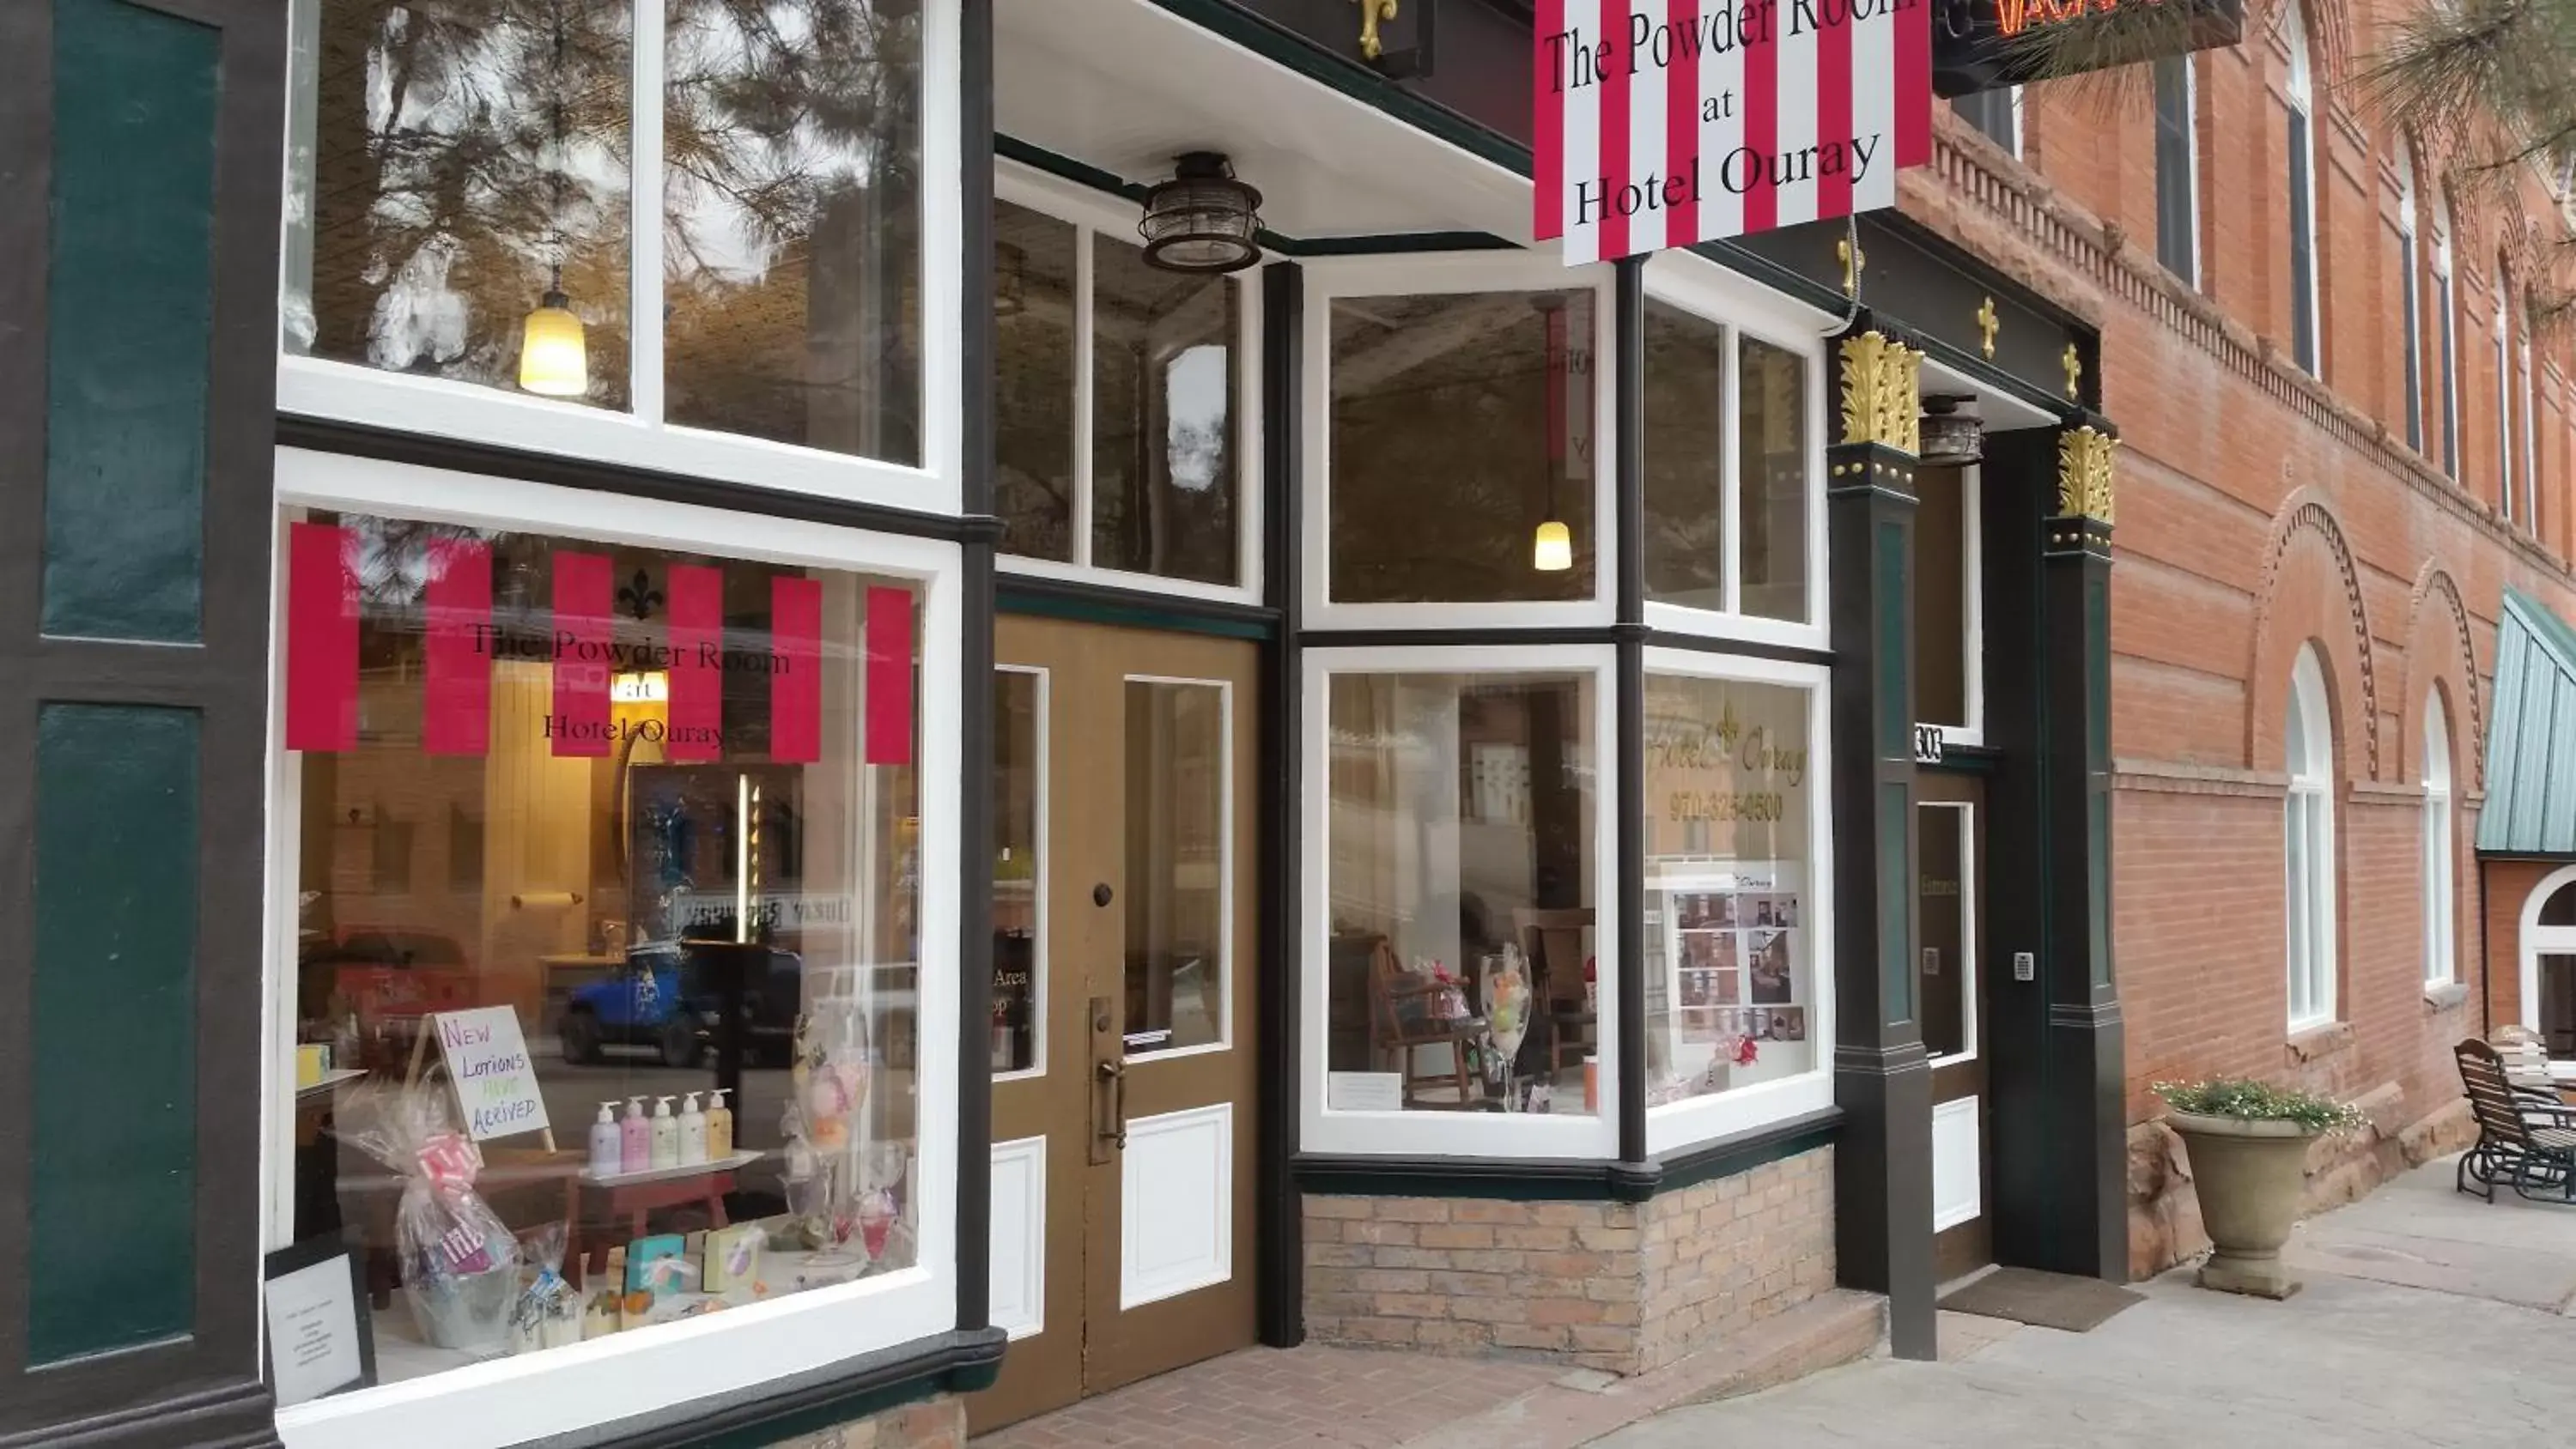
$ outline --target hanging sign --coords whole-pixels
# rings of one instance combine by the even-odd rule
[[[1933,0],[1538,0],[1534,40],[1535,235],[1541,240],[1560,238],[1570,266],[1893,206],[1898,169],[1929,162],[1931,147],[1930,17]]]
[[[1935,94],[1950,98],[2005,87],[2037,79],[2082,73],[2238,44],[2243,36],[2243,0],[1934,0],[1940,7],[1940,24],[1933,29],[1932,74]]]

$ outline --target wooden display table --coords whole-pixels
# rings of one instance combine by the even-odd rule
[[[736,1189],[738,1170],[763,1155],[758,1150],[745,1150],[708,1163],[600,1177],[584,1170],[579,1180],[583,1209],[573,1215],[575,1241],[567,1246],[567,1261],[580,1264],[585,1273],[605,1270],[609,1250],[618,1243],[597,1238],[588,1230],[590,1223],[628,1224],[628,1241],[649,1235],[649,1214],[655,1210],[703,1204],[712,1229],[729,1226],[723,1198]]]

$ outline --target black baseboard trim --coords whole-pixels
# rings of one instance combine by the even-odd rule
[[[104,1414],[0,1436],[0,1449],[189,1449],[277,1449],[273,1402],[265,1383],[242,1381],[133,1405]]]
[[[1829,1108],[1703,1144],[1657,1160],[1640,1162],[1564,1159],[1439,1158],[1393,1159],[1346,1155],[1300,1154],[1292,1163],[1299,1192],[1323,1195],[1450,1198],[1514,1201],[1606,1201],[1642,1203],[1660,1195],[1735,1175],[1833,1143],[1844,1120],[1840,1108]]]
[[[757,1385],[732,1396],[694,1401],[659,1414],[620,1421],[531,1443],[527,1449],[590,1449],[611,1444],[626,1449],[758,1449],[943,1393],[967,1393],[989,1386],[997,1376],[1008,1337],[1002,1329],[989,1328],[944,1334],[852,1360],[794,1378]]]

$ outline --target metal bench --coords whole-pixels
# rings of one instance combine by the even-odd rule
[[[2469,1193],[2472,1180],[2479,1185],[2479,1194],[2492,1203],[2500,1181],[2527,1199],[2576,1203],[2576,1112],[2543,1095],[2514,1086],[2499,1053],[2485,1042],[2468,1038],[2454,1048],[2465,1091],[2480,1129],[2478,1142],[2461,1158],[2455,1179],[2455,1190]]]

